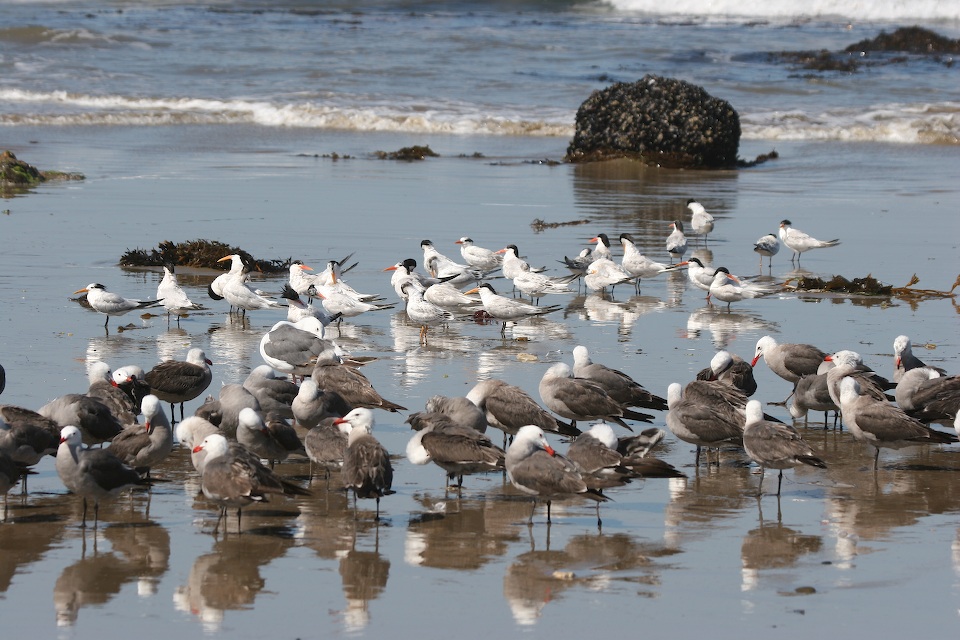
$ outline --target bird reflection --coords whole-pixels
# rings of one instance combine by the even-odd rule
[[[759,527],[751,530],[745,535],[741,546],[742,574],[741,591],[747,591],[755,589],[759,586],[762,570],[789,568],[794,565],[802,556],[819,552],[824,544],[821,536],[803,534],[782,524],[778,499],[778,521],[764,523],[761,511]]]
[[[653,559],[674,555],[676,551],[662,545],[641,543],[627,534],[606,535],[586,534],[572,537],[562,551],[550,551],[549,546],[549,531],[548,527],[547,548],[541,552],[533,549],[534,544],[531,536],[531,551],[519,555],[507,569],[504,579],[504,594],[516,623],[522,625],[531,625],[537,622],[547,604],[562,599],[562,592],[576,585],[594,591],[608,591],[622,587],[634,590],[638,584],[649,586],[649,590],[640,589],[641,595],[655,596],[653,587],[659,584],[660,567]]]
[[[216,541],[212,552],[198,557],[194,562],[185,585],[179,586],[173,596],[174,604],[178,610],[191,613],[197,617],[207,632],[219,631],[226,611],[249,609],[266,584],[259,569],[275,559],[282,557],[293,544],[293,537],[289,535],[260,535],[247,531],[243,536],[229,536]]]
[[[429,332],[426,345],[420,343],[420,326],[411,323],[403,311],[391,316],[391,334],[394,340],[393,349],[397,354],[402,354],[405,363],[404,376],[399,380],[401,387],[410,388],[428,379],[438,359],[448,359],[465,355],[471,351],[473,341],[460,333],[454,324],[435,328]]]
[[[54,600],[58,626],[71,626],[76,623],[81,607],[105,604],[121,591],[124,585],[135,580],[140,580],[139,593],[144,596],[153,595],[156,591],[157,579],[169,569],[170,541],[168,532],[154,522],[138,522],[124,525],[112,525],[106,528],[104,537],[112,543],[113,551],[99,554],[94,547],[93,556],[85,557],[64,569],[54,585]]]
[[[669,546],[680,549],[686,541],[706,539],[723,520],[735,517],[755,496],[755,481],[751,476],[744,453],[725,451],[721,453],[722,464],[718,467],[709,467],[705,472],[699,469],[692,478],[669,478],[670,500],[665,509],[665,540]]]
[[[192,347],[190,334],[184,329],[177,327],[172,327],[163,332],[158,333],[156,337],[157,349],[157,362],[180,359],[185,349]]]
[[[208,329],[210,344],[210,352],[216,354],[216,366],[218,376],[226,381],[239,381],[245,378],[250,369],[250,353],[258,353],[260,341],[265,330],[258,326],[252,328],[248,317],[230,315],[225,317],[222,323],[213,323]]]
[[[23,510],[11,508],[11,512],[15,512],[17,516],[7,521],[0,528],[0,587],[0,593],[5,593],[10,587],[15,575],[23,572],[25,567],[36,562],[41,561],[54,544],[60,540],[63,534],[67,520],[61,517],[41,515],[21,515]],[[34,500],[29,508],[35,508],[43,500]]]
[[[366,627],[370,620],[369,603],[380,595],[386,588],[390,566],[390,561],[379,553],[379,527],[375,527],[373,539],[374,546],[373,550],[360,550],[353,547],[340,557],[339,571],[347,604],[343,613],[344,625],[348,631],[356,631]]]
[[[704,331],[710,331],[713,346],[717,349],[726,349],[740,334],[749,333],[777,332],[780,326],[774,322],[765,320],[755,314],[739,312],[728,312],[725,306],[715,307],[711,305],[693,311],[688,317],[685,337],[692,339],[699,339]]]

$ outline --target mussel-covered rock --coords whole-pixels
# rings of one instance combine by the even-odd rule
[[[593,93],[578,109],[574,137],[567,149],[566,161],[579,162],[627,157],[662,166],[689,168],[727,168],[736,166],[741,131],[738,113],[727,101],[712,96],[701,87],[681,80],[651,75],[633,83],[618,83]]]

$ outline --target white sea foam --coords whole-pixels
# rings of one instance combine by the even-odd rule
[[[915,20],[922,21],[951,20],[960,22],[960,2],[953,0],[812,0],[798,3],[794,0],[771,0],[749,3],[738,0],[675,0],[665,3],[655,0],[606,0],[605,3],[619,10],[666,16],[735,17],[786,20],[841,17],[862,22]]]
[[[117,96],[95,96],[60,92],[41,93],[0,88],[0,101],[8,104],[37,105],[35,109],[11,109],[0,115],[0,125],[67,126],[153,126],[243,124],[259,126],[432,134],[526,136],[571,138],[574,133],[575,114],[557,112],[544,120],[520,113],[482,114],[477,108],[462,104],[448,105],[443,109],[427,110],[415,104],[406,109],[396,105],[349,107],[310,102],[280,103],[258,100],[219,100],[199,98],[140,98]],[[866,108],[840,108],[822,112],[784,111],[741,113],[743,139],[766,140],[815,140],[866,141],[912,144],[960,144],[960,102],[874,105]]]

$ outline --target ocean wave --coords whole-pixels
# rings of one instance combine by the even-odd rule
[[[221,100],[198,98],[141,98],[72,94],[65,92],[38,93],[0,88],[0,102],[23,107],[6,109],[0,116],[0,126],[120,126],[241,125],[422,134],[529,136],[571,138],[574,133],[575,114],[556,113],[545,119],[516,113],[493,114],[470,110],[468,105],[450,105],[447,109],[424,110],[422,106],[373,106],[351,107],[313,103],[274,103],[269,101]],[[862,109],[836,109],[819,113],[784,111],[741,113],[742,137],[751,140],[823,140],[900,143],[905,144],[960,144],[960,102],[921,104],[884,104]]]
[[[35,25],[22,26],[0,29],[0,42],[8,42],[21,46],[25,46],[49,44],[102,47],[118,45],[131,45],[146,49],[151,48],[148,44],[126,35],[116,35],[110,36],[85,28],[58,29]]]
[[[799,3],[794,0],[770,0],[760,3],[746,3],[741,0],[676,0],[666,3],[655,0],[604,0],[603,3],[621,11],[667,16],[697,16],[703,18],[732,17],[753,19],[794,20],[841,17],[859,22],[916,20],[921,21],[960,21],[960,3],[953,0],[814,0]]]

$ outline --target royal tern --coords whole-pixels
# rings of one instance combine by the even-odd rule
[[[714,382],[694,381],[683,387],[677,382],[669,384],[667,399],[669,410],[666,416],[666,423],[671,432],[679,439],[696,446],[695,466],[699,466],[701,447],[714,448],[729,445],[742,446],[742,438],[745,415],[744,410],[747,399],[740,392],[730,386]]]
[[[841,241],[837,239],[826,241],[818,240],[799,230],[792,228],[792,224],[790,220],[785,219],[781,221],[779,228],[779,239],[785,246],[794,252],[791,262],[797,261],[799,263],[801,253],[813,249],[831,247],[838,245]]]
[[[820,365],[829,354],[814,346],[807,344],[786,343],[780,344],[772,336],[763,336],[756,343],[755,354],[750,365],[754,367],[761,358],[775,374],[789,382],[796,383],[801,376],[817,374]]]
[[[504,468],[505,451],[491,442],[490,438],[471,427],[457,424],[448,415],[438,412],[420,412],[416,421],[410,423],[418,429],[406,446],[406,458],[414,464],[423,465],[433,462],[445,471],[448,481],[456,479],[458,488],[462,487],[463,475],[493,471]]]
[[[465,262],[472,267],[484,271],[492,271],[500,267],[502,260],[501,256],[495,251],[475,245],[472,239],[468,237],[462,237],[454,243],[460,245],[460,253]]]
[[[682,260],[683,256],[687,250],[688,244],[687,239],[684,234],[684,230],[683,223],[679,220],[675,220],[670,225],[672,231],[668,236],[665,244],[667,252],[671,255],[671,259]]]
[[[765,256],[769,257],[769,267],[772,268],[772,257],[778,253],[780,248],[780,242],[776,234],[768,234],[759,238],[754,244],[754,251],[760,255],[760,268],[762,271],[762,258]]]
[[[246,407],[238,415],[237,441],[259,457],[268,461],[270,468],[274,468],[275,463],[284,461],[291,453],[298,452],[305,453],[304,447],[294,428],[278,417],[272,417],[265,421],[258,412]]]
[[[686,206],[691,212],[691,228],[696,235],[703,236],[706,244],[708,234],[713,231],[715,224],[715,219],[700,203],[693,199],[687,201]]]
[[[171,423],[175,423],[174,408],[175,403],[180,403],[181,421],[184,416],[184,403],[200,396],[207,388],[212,380],[211,362],[201,348],[193,348],[188,351],[185,361],[168,360],[158,364],[146,374],[144,379],[151,386],[151,392],[161,400],[169,402],[171,406]]]
[[[256,367],[250,372],[242,385],[255,396],[260,404],[262,414],[266,416],[273,414],[289,419],[294,418],[292,404],[299,392],[299,386],[285,377],[279,377],[271,366],[264,364]]]
[[[144,309],[158,306],[164,301],[160,300],[150,300],[128,299],[112,292],[108,292],[102,284],[96,283],[90,283],[85,287],[74,292],[74,294],[86,293],[87,301],[92,309],[107,316],[104,325],[106,329],[110,316],[120,316],[136,309]]]
[[[611,398],[623,406],[630,407],[638,407],[657,410],[667,410],[666,400],[650,392],[628,375],[621,371],[591,360],[587,347],[578,344],[573,350],[573,374],[578,378],[589,380],[601,386]]]
[[[392,412],[405,411],[407,408],[385,399],[376,391],[366,376],[355,368],[344,364],[342,358],[333,351],[325,351],[318,359],[311,376],[319,388],[335,392],[347,403],[356,408],[377,408]]]
[[[781,492],[783,469],[795,467],[802,464],[820,468],[827,468],[825,464],[792,426],[764,420],[762,406],[758,400],[749,400],[746,405],[746,421],[743,433],[743,446],[748,456],[760,466],[761,471],[757,494],[762,496],[762,482],[766,468],[779,469],[777,497]]]
[[[757,390],[757,384],[754,377],[753,366],[741,358],[725,350],[720,350],[713,356],[708,367],[697,373],[696,380],[719,381],[730,385],[744,393],[748,397],[752,396]]]
[[[900,335],[895,339],[893,344],[894,354],[894,372],[893,381],[897,383],[905,372],[915,368],[928,366],[915,355],[912,350],[912,341],[907,335]],[[937,367],[932,367],[944,376],[947,372],[944,369]]]
[[[622,266],[607,258],[599,258],[590,264],[586,271],[584,278],[584,282],[587,287],[593,291],[603,291],[608,287],[612,288],[619,284],[623,284],[636,281],[636,277],[623,268]]]
[[[536,306],[517,299],[507,298],[497,294],[494,288],[488,283],[483,283],[479,287],[469,290],[466,294],[479,293],[483,309],[489,316],[502,322],[501,334],[505,333],[506,322],[515,321],[525,318],[543,315],[559,310],[560,306]]]
[[[507,475],[514,487],[526,494],[534,497],[534,511],[536,507],[536,498],[545,501],[547,505],[547,523],[551,524],[551,507],[553,499],[574,495],[580,495],[599,502],[609,500],[599,492],[588,488],[575,464],[557,453],[547,442],[542,429],[534,425],[525,425],[519,429],[516,436],[506,452],[505,465]],[[532,523],[533,511],[531,511],[530,522]]]
[[[602,386],[590,380],[575,377],[572,368],[564,362],[554,364],[545,371],[539,384],[539,392],[544,405],[553,412],[572,421],[570,426],[575,427],[578,421],[605,420],[614,422],[630,430],[633,430],[623,419],[628,419],[648,422],[652,420],[653,416],[631,410],[612,398]]]
[[[140,474],[149,478],[151,468],[164,460],[173,450],[173,430],[163,411],[158,398],[153,395],[147,395],[140,406],[145,420],[143,425],[135,425],[128,427],[111,441],[110,450],[122,461],[131,466]]]
[[[68,425],[62,429],[55,464],[58,475],[66,488],[72,493],[82,498],[83,508],[81,528],[86,528],[87,497],[94,499],[94,529],[98,526],[99,505],[101,500],[116,496],[127,488],[147,484],[148,480],[144,479],[131,467],[125,464],[108,449],[88,449],[83,445],[81,431],[76,426]]]
[[[453,313],[424,299],[424,293],[411,283],[405,283],[402,290],[406,295],[405,311],[408,318],[414,323],[420,326],[419,340],[421,345],[425,345],[427,341],[427,334],[429,327],[450,322],[454,319]]]
[[[186,315],[186,311],[203,310],[202,306],[191,301],[179,284],[175,272],[175,266],[171,263],[163,266],[164,274],[157,288],[157,297],[162,303],[168,314],[168,325],[171,313],[176,315],[178,325],[181,316]]]
[[[205,437],[202,442],[193,449],[194,454],[202,451],[206,453],[201,476],[201,489],[205,497],[219,506],[219,513],[214,533],[219,530],[220,523],[226,519],[227,508],[236,508],[238,534],[240,530],[242,508],[255,502],[268,502],[270,494],[297,495],[310,496],[310,492],[275,474],[260,462],[257,456],[238,443],[231,445],[222,434],[212,434]]]
[[[375,520],[379,521],[379,505],[381,497],[392,494],[393,469],[386,449],[372,434],[374,423],[373,413],[367,408],[356,408],[345,416],[334,420],[334,424],[349,423],[351,427],[345,452],[341,474],[344,487],[353,491],[355,516],[357,499],[375,498],[376,502],[376,511]]]
[[[669,265],[653,261],[640,252],[631,234],[623,232],[620,236],[620,241],[623,248],[622,268],[630,275],[636,278],[637,291],[639,292],[641,279],[655,276],[666,271],[670,271],[687,264],[685,262],[677,264]]]
[[[861,395],[859,382],[851,377],[845,377],[840,384],[840,405],[844,423],[856,439],[870,445],[875,449],[874,462],[874,469],[878,468],[880,448],[892,448],[896,449],[923,444],[950,444],[958,441],[957,435],[931,429],[919,421],[910,417],[900,408],[867,395]]]

